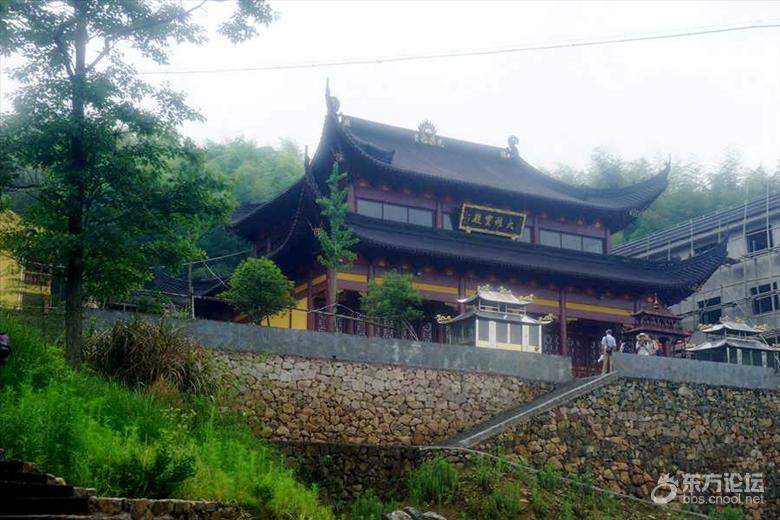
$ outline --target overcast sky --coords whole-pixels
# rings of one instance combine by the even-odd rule
[[[780,159],[780,29],[766,29],[665,40],[499,55],[311,69],[158,76],[146,76],[153,81],[165,79],[188,95],[189,102],[206,116],[206,123],[188,124],[183,131],[200,142],[242,136],[267,145],[286,137],[313,149],[317,145],[325,109],[323,97],[326,76],[345,114],[412,128],[425,118],[434,122],[442,135],[502,146],[510,134],[518,136],[521,156],[538,167],[554,168],[559,163],[585,167],[593,147],[603,147],[628,159],[672,157],[716,165],[728,149],[741,153],[746,163],[774,169]],[[706,26],[719,26],[780,19],[780,2],[494,2],[271,2],[280,18],[255,39],[235,47],[214,34],[206,46],[180,46],[168,70],[211,69],[401,55],[587,39]],[[229,6],[212,3],[199,18],[214,28]],[[161,70],[150,62],[137,62],[140,71]]]

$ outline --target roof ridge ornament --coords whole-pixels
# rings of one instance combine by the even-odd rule
[[[327,109],[329,114],[337,114],[339,110],[340,106],[340,102],[337,97],[331,95],[329,83],[329,78],[326,78],[326,82],[325,97]]]
[[[517,147],[519,140],[515,135],[510,135],[507,140],[508,146],[502,152],[502,156],[506,159],[519,159],[519,153]]]
[[[437,128],[430,120],[426,119],[418,124],[418,131],[415,135],[414,140],[418,143],[442,147],[443,143],[442,139],[437,136]]]

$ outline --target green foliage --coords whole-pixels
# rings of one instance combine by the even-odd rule
[[[230,288],[221,294],[238,312],[246,313],[255,321],[260,321],[294,305],[295,301],[291,294],[294,285],[271,260],[266,258],[249,258],[239,264],[229,282]]]
[[[301,485],[284,465],[282,457],[255,438],[246,424],[223,414],[209,401],[176,394],[162,394],[144,390],[133,390],[85,372],[78,372],[66,367],[61,349],[46,343],[28,328],[0,315],[0,326],[10,333],[15,353],[0,373],[0,438],[8,456],[35,462],[45,470],[63,477],[72,485],[97,488],[98,494],[109,496],[156,496],[243,503],[256,509],[260,518],[335,520],[333,513],[318,502],[316,491]]]
[[[383,514],[385,513],[386,507],[376,495],[373,490],[368,490],[357,497],[352,504],[350,511],[350,520],[383,520]]]
[[[763,167],[751,168],[745,167],[736,153],[727,153],[717,168],[706,168],[699,164],[691,162],[676,162],[672,164],[667,190],[627,228],[612,238],[615,245],[631,240],[719,209],[737,205],[749,200],[780,190],[780,169],[768,173]],[[578,171],[564,165],[549,173],[568,182],[603,188],[621,187],[636,183],[656,174],[661,166],[644,159],[626,161],[597,147],[592,153],[590,166],[584,171]]]
[[[21,65],[11,72],[21,86],[12,96],[13,112],[0,118],[0,187],[11,191],[32,190],[36,199],[26,207],[22,225],[2,236],[2,245],[24,259],[53,266],[66,284],[66,342],[71,363],[80,363],[82,306],[85,295],[101,297],[124,296],[148,279],[150,265],[174,266],[198,253],[188,231],[226,218],[231,205],[222,181],[203,167],[203,157],[191,141],[182,138],[177,129],[182,123],[203,118],[184,103],[183,96],[166,86],[155,87],[140,80],[135,68],[126,62],[122,49],[131,48],[157,64],[167,63],[172,43],[203,43],[205,29],[193,22],[192,13],[206,3],[188,5],[172,0],[118,0],[67,2],[43,0],[4,2],[0,35],[0,54],[19,56]],[[242,0],[231,17],[220,25],[219,31],[236,43],[256,34],[255,24],[270,24],[274,14],[264,0]]]
[[[538,474],[537,477],[539,483],[542,488],[549,491],[556,489],[560,484],[561,475],[549,465],[546,464]]]
[[[240,138],[223,143],[207,142],[204,148],[206,167],[228,183],[234,199],[240,204],[266,202],[286,189],[303,175],[303,157],[299,148],[290,141],[283,140],[276,148],[269,146],[259,146],[253,142]],[[203,267],[196,267],[193,271],[193,279],[213,278],[212,271],[222,278],[228,278],[236,267],[248,254],[241,255],[235,253],[246,252],[252,245],[235,234],[230,234],[224,225],[216,224],[199,237],[197,244],[210,259],[227,255],[235,255],[209,263],[210,270]]]
[[[457,469],[443,457],[437,457],[424,463],[418,468],[409,473],[407,477],[407,487],[411,498],[416,501],[439,504],[445,503],[453,498],[458,488],[459,475]]]
[[[489,495],[485,498],[482,508],[483,518],[500,519],[512,520],[518,517],[523,508],[522,497],[518,483],[509,483],[500,485],[491,491]]]
[[[339,173],[338,166],[334,164],[332,172],[327,181],[329,194],[316,200],[321,210],[321,214],[326,224],[326,229],[320,228],[315,231],[322,250],[317,260],[326,268],[335,269],[349,264],[355,260],[356,255],[351,249],[358,241],[353,232],[345,226],[346,216],[349,210],[346,191],[340,187],[341,181],[346,177],[346,173]]]
[[[155,449],[147,449],[144,454],[131,453],[129,457],[119,462],[113,473],[118,485],[127,495],[156,499],[169,497],[173,495],[180,486],[183,481],[195,475],[194,456],[174,447],[170,444],[165,443],[160,445]]]
[[[146,314],[162,314],[171,306],[171,302],[170,298],[158,289],[150,293],[144,294],[137,299],[136,304],[139,312]]]
[[[163,318],[157,323],[145,321],[137,317],[129,322],[116,322],[111,329],[96,333],[87,339],[85,347],[85,359],[89,366],[105,377],[125,384],[131,387],[139,387],[163,384],[179,391],[203,395],[212,395],[216,388],[216,380],[209,354],[190,337],[177,332]]]
[[[561,507],[559,514],[560,520],[575,520],[574,508],[573,507],[571,495],[567,495],[562,502]]]
[[[550,508],[550,506],[543,494],[538,485],[535,484],[531,486],[530,500],[532,508],[537,516],[541,518],[545,518]]]
[[[361,297],[361,308],[371,318],[379,318],[390,321],[398,328],[401,323],[410,322],[420,319],[423,315],[421,308],[423,299],[419,291],[413,287],[411,275],[392,272],[388,272],[383,275],[381,281],[375,278],[369,282],[367,293]]]
[[[714,520],[744,520],[745,517],[743,511],[738,508],[729,506],[724,508],[710,516]]]

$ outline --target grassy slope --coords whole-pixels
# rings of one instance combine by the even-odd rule
[[[160,471],[154,464],[163,452],[168,459],[189,461],[193,474],[169,493],[178,498],[203,499],[237,502],[252,506],[267,517],[298,519],[333,519],[332,511],[318,502],[316,493],[297,482],[278,455],[252,436],[248,428],[238,420],[224,417],[213,403],[207,400],[194,401],[170,390],[134,391],[83,371],[74,371],[67,367],[60,348],[42,339],[38,332],[7,315],[0,315],[0,328],[10,333],[13,354],[8,364],[0,368],[0,447],[6,448],[8,456],[35,462],[46,471],[63,477],[71,484],[97,488],[99,494],[119,496],[131,494],[135,483],[143,482]]]

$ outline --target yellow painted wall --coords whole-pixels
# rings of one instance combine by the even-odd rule
[[[291,310],[282,312],[274,316],[270,317],[270,326],[281,328],[289,328],[301,330],[307,330],[307,303],[307,299],[304,298],[297,301],[296,308]],[[290,314],[292,311],[292,327],[290,321]]]
[[[17,309],[30,304],[24,300],[33,301],[40,305],[50,302],[50,287],[47,276],[39,277],[39,282],[24,281],[31,278],[29,274],[25,277],[23,268],[15,258],[4,252],[0,251],[0,306],[7,308],[13,308]],[[18,224],[20,216],[7,210],[0,213],[0,231],[6,230]]]

